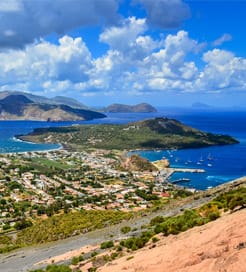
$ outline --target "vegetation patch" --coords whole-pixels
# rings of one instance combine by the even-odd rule
[[[185,125],[174,119],[162,118],[153,119],[122,125],[114,125],[110,124],[98,125],[80,125],[75,127],[35,129],[34,132],[26,136],[21,136],[21,139],[37,142],[45,142],[49,139],[56,143],[61,143],[70,149],[81,150],[91,148],[112,150],[114,149],[119,150],[163,148],[181,148],[200,147],[214,145],[231,144],[238,143],[238,141],[227,135],[217,135],[200,131]]]
[[[48,266],[44,269],[31,270],[30,272],[72,272],[72,269],[68,267],[70,266],[65,265],[50,265]]]
[[[187,230],[196,226],[200,226],[209,222],[215,220],[220,216],[222,212],[228,210],[232,210],[236,208],[246,208],[246,188],[242,188],[236,189],[229,192],[224,193],[217,197],[212,201],[204,205],[198,209],[188,210],[184,211],[184,213],[180,215],[172,217],[168,217],[158,216],[154,218],[150,221],[149,226],[152,230],[142,232],[139,237],[132,237],[121,241],[120,244],[121,246],[131,250],[136,250],[145,246],[148,241],[152,238],[152,242],[156,242],[159,240],[153,235],[157,234],[162,233],[166,236],[171,234],[175,235],[179,233]]]
[[[29,245],[45,243],[50,241],[54,241],[62,239],[108,226],[109,225],[116,224],[124,220],[128,220],[133,217],[132,213],[128,213],[117,211],[107,210],[109,211],[86,211],[82,210],[84,211],[60,215],[56,215],[44,220],[39,220],[33,225],[22,230],[18,232],[16,240],[11,239],[7,236],[0,236],[0,253],[4,253],[17,248]],[[107,243],[107,246],[111,245],[112,240]]]

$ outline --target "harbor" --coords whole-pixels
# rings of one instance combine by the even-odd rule
[[[162,168],[164,169],[160,169],[160,175],[166,180],[164,181],[168,181],[171,176],[175,173],[177,172],[184,173],[205,173],[205,170],[203,169],[184,168]],[[177,182],[173,181],[172,183],[179,183]],[[186,181],[188,180],[183,180],[182,178],[182,181]]]

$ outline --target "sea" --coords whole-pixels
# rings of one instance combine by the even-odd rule
[[[103,119],[97,119],[89,121],[69,122],[49,122],[27,121],[0,121],[0,153],[8,153],[51,150],[60,148],[59,144],[38,144],[30,143],[18,140],[15,136],[21,134],[26,134],[32,131],[36,128],[45,127],[67,126],[75,124],[122,124],[155,117],[164,117],[173,118],[193,127],[201,130],[218,134],[227,134],[232,136],[239,140],[239,144],[192,149],[174,150],[156,150],[134,151],[139,155],[152,161],[165,158],[169,160],[172,167],[202,169],[206,171],[203,173],[174,173],[170,178],[170,182],[185,179],[185,181],[179,183],[179,185],[202,190],[222,184],[232,180],[246,175],[246,111],[218,110],[206,110],[163,108],[158,108],[158,112],[154,113],[106,113],[107,117]]]

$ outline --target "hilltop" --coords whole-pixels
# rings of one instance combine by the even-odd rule
[[[52,104],[53,100],[48,103],[44,102],[48,99],[41,100],[43,99],[37,99],[31,100],[32,96],[24,94],[9,94],[3,97],[0,101],[0,120],[27,120],[50,121],[66,121],[85,120],[89,120],[97,118],[102,118],[106,117],[104,114],[93,111],[88,110],[79,108],[74,108],[66,104],[60,104],[59,103],[66,100],[66,99],[61,97],[57,98],[57,104]],[[73,100],[67,99],[69,105],[70,104],[76,104]]]
[[[132,105],[118,104],[114,103],[116,104],[112,104],[102,110],[105,112],[120,113],[135,113],[139,112],[140,113],[144,113],[157,112],[156,108],[155,108],[151,105],[147,103],[141,103],[136,105]]]
[[[103,149],[131,150],[133,149],[174,148],[183,148],[200,147],[216,145],[234,144],[239,142],[232,137],[225,135],[218,135],[201,131],[183,124],[176,120],[162,117],[160,118],[151,119],[122,125],[105,124],[107,125],[79,125],[70,127],[50,128],[44,128],[36,129],[28,135],[20,137],[21,139],[36,142],[45,142],[60,143],[72,150],[82,150],[90,148]]]

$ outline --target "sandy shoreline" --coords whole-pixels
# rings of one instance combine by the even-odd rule
[[[50,152],[54,151],[65,150],[64,146],[60,143],[53,143],[60,146],[56,148],[52,148],[43,150],[34,150],[26,151],[14,152],[16,151],[10,152],[6,152],[0,153],[1,154],[23,154],[35,152],[42,153]],[[40,144],[45,145],[50,143],[39,143],[28,141],[23,140],[18,138],[15,136],[11,138],[13,139],[13,140],[17,142],[21,142],[35,145]]]

